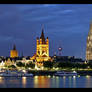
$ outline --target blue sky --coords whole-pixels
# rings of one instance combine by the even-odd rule
[[[9,56],[9,53],[12,48],[12,45],[15,43],[20,54],[21,55],[22,50],[25,56],[31,56],[35,53],[36,49],[36,39],[37,35],[39,37],[41,33],[42,28],[42,24],[44,25],[44,29],[45,37],[47,37],[48,35],[50,42],[50,55],[53,55],[56,51],[58,55],[58,47],[61,45],[63,49],[62,54],[64,56],[73,56],[85,58],[86,42],[87,37],[90,25],[90,23],[92,20],[92,4],[4,4],[6,5],[2,4],[0,6],[0,56]]]

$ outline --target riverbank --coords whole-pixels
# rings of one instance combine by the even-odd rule
[[[51,71],[43,70],[35,71],[31,70],[27,72],[34,74],[35,76],[38,75],[36,76],[44,75],[42,76],[49,75],[53,76],[57,71]],[[89,70],[81,70],[83,71],[79,70],[75,72],[79,73],[77,74],[83,76],[89,75],[92,76],[92,70],[87,71]]]

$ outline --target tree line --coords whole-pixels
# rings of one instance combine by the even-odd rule
[[[66,68],[70,69],[74,69],[72,68],[79,69],[92,69],[92,62],[86,63],[87,64],[83,63],[79,63],[65,62],[54,62],[48,61],[44,61],[43,64],[44,69],[45,68],[52,69],[54,67],[55,68],[57,68],[68,69]],[[25,67],[26,69],[29,68],[34,69],[35,68],[35,64],[31,62],[30,62],[26,64],[21,62],[17,62],[15,67],[14,65],[9,66],[9,68],[16,68],[16,66],[19,67]]]

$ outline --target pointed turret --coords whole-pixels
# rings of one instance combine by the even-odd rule
[[[43,44],[47,43],[45,41],[44,31],[44,28],[42,26],[42,31],[40,39],[42,40],[42,44]]]
[[[37,45],[39,45],[39,37],[37,37]]]
[[[49,40],[47,36],[46,42],[49,46]]]
[[[88,35],[92,34],[92,22],[91,20],[90,26],[90,30],[88,34]]]
[[[16,50],[16,45],[14,43],[13,50]]]
[[[44,34],[44,29],[42,27],[42,31],[40,39],[41,37],[41,39],[45,39]]]

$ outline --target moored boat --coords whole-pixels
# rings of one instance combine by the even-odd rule
[[[77,76],[78,75],[76,71],[70,72],[59,71],[54,74],[56,76]]]
[[[31,73],[27,73],[26,71],[26,73],[19,71],[7,71],[3,72],[0,72],[0,77],[33,77],[33,74]]]

